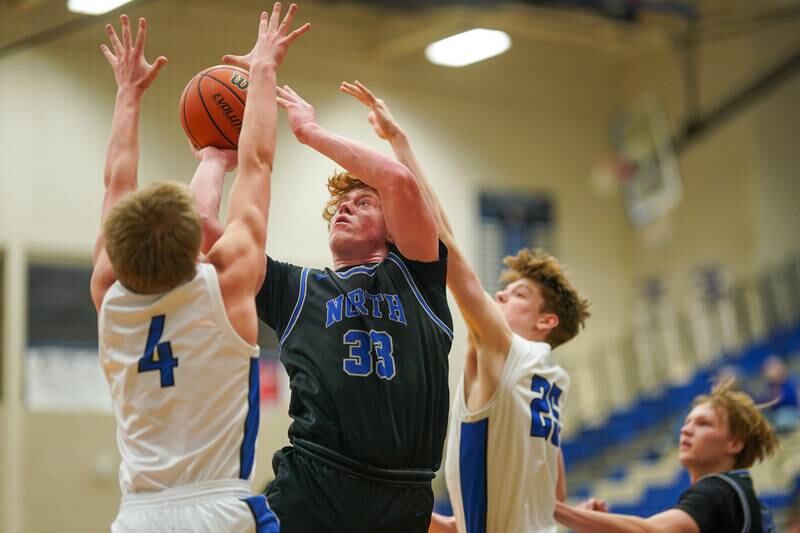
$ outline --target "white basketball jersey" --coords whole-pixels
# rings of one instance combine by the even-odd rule
[[[120,483],[123,494],[159,490],[206,481],[238,479],[250,480],[254,472],[254,455],[259,416],[258,347],[245,342],[234,330],[226,314],[214,265],[200,263],[193,280],[166,293],[147,295],[133,293],[117,282],[108,290],[98,314],[100,361],[110,388],[117,422],[117,441],[121,456]]]
[[[569,378],[566,372],[551,360],[551,349],[549,344],[529,341],[514,334],[502,375],[492,398],[480,409],[474,412],[469,411],[465,402],[463,373],[451,409],[445,468],[447,486],[459,533],[513,533],[555,531],[554,513],[560,439],[560,420],[569,386]]]

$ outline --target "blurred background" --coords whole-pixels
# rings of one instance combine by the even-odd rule
[[[278,77],[315,105],[322,126],[390,153],[389,146],[374,136],[362,104],[337,91],[340,81],[359,79],[384,98],[409,136],[451,218],[457,236],[490,291],[496,288],[502,257],[522,246],[540,246],[559,257],[592,305],[593,315],[579,337],[554,352],[573,378],[563,430],[570,499],[577,501],[591,494],[607,499],[613,510],[647,515],[672,505],[689,481],[676,459],[677,430],[691,400],[721,375],[738,375],[742,387],[760,399],[783,398],[770,414],[781,433],[782,452],[753,471],[757,489],[785,529],[798,511],[792,505],[800,479],[800,442],[795,381],[800,361],[800,0],[550,0],[510,2],[483,0],[302,1],[298,18],[314,26],[293,48]],[[115,92],[114,78],[98,47],[105,39],[103,26],[123,12],[150,21],[147,57],[168,56],[169,62],[143,100],[139,181],[189,180],[196,166],[178,119],[178,99],[187,80],[228,53],[245,53],[253,44],[259,11],[272,3],[247,0],[138,0],[96,16],[70,11],[67,0],[0,0],[0,509],[0,532],[55,532],[106,532],[119,507],[118,462],[109,394],[97,361],[96,317],[88,293],[92,247],[98,230],[104,157]],[[326,198],[325,181],[336,165],[295,141],[281,113],[267,250],[276,259],[322,267],[330,264],[326,228],[320,214]],[[261,335],[262,411],[254,491],[271,480],[270,454],[286,443],[288,388],[271,331]],[[433,63],[471,59],[433,56],[430,43],[476,28],[499,31],[498,55],[460,67]],[[461,371],[466,331],[453,303],[457,337],[451,353],[451,390]],[[455,52],[492,50],[496,43],[458,44]],[[436,479],[437,506],[448,509],[444,482]]]

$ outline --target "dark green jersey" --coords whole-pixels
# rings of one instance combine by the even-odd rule
[[[290,438],[310,441],[360,462],[380,467],[439,469],[448,416],[448,355],[452,341],[452,320],[446,300],[446,248],[440,244],[440,260],[428,263],[407,260],[394,247],[381,263],[349,267],[338,271],[304,268],[268,259],[267,277],[257,297],[258,316],[275,331],[280,340],[281,358],[290,378],[291,394],[289,413],[293,420],[289,432]]]

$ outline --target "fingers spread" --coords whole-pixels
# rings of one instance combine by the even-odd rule
[[[155,61],[150,72],[149,73],[146,79],[146,83],[149,84],[156,77],[158,73],[164,65],[168,62],[167,58],[163,56],[159,56]]]
[[[284,40],[289,44],[290,44],[300,36],[312,28],[310,23],[305,23],[304,25],[290,33]]]
[[[297,4],[292,3],[289,8],[283,20],[277,30],[280,35],[284,35],[290,26],[295,14],[297,10]]]
[[[105,27],[108,36],[113,48],[115,55],[118,56],[122,53],[123,49],[122,44],[119,39],[114,28],[111,24],[107,24]]]
[[[273,9],[272,14],[269,18],[268,27],[267,31],[271,33],[276,31],[279,23],[281,10],[281,2],[275,2]]]
[[[147,29],[147,24],[145,18],[139,18],[139,24],[135,43],[134,50],[137,56],[143,54],[144,44],[146,39]]]
[[[132,48],[131,30],[129,21],[127,15],[123,14],[120,17],[122,32],[122,42],[126,49]]]
[[[270,21],[269,15],[266,11],[262,11],[260,16],[259,29],[259,35],[266,33],[267,29],[269,25],[269,19]]]
[[[101,44],[100,47],[101,51],[104,55],[108,62],[113,66],[116,61],[116,58],[110,50],[105,44]]]

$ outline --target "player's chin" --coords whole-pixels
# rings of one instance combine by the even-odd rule
[[[682,465],[687,466],[692,463],[693,458],[693,454],[691,448],[687,445],[679,447],[678,456],[679,461]]]

